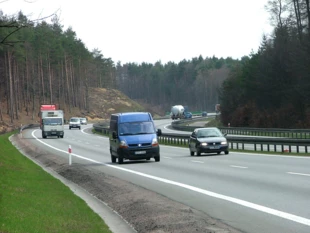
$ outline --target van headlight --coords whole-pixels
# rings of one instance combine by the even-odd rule
[[[126,142],[127,141],[120,141],[119,148],[128,148],[128,146]]]
[[[223,141],[222,140],[221,145],[226,145],[227,143],[227,141]]]
[[[153,138],[152,143],[152,147],[156,147],[160,145],[159,144],[157,138]]]

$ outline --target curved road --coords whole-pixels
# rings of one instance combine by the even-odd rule
[[[41,139],[41,129],[25,130],[23,138],[33,138],[32,143],[58,154],[63,157],[68,158],[68,145],[72,146],[73,163],[87,164],[102,172],[126,180],[202,211],[209,215],[245,232],[257,233],[266,232],[299,232],[310,233],[310,159],[305,157],[275,156],[256,154],[236,153],[232,152],[228,155],[205,155],[198,157],[191,157],[187,148],[161,146],[161,162],[157,163],[153,161],[126,161],[121,165],[111,163],[108,138],[87,133],[92,125],[82,126],[82,130],[69,130],[66,125],[64,139],[51,138]],[[163,130],[169,130],[166,126],[172,121],[167,119],[155,121],[157,126]]]

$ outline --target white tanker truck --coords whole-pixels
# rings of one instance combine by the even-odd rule
[[[175,105],[171,107],[171,119],[173,120],[175,119],[179,119],[184,118],[184,112],[185,108],[181,105]]]

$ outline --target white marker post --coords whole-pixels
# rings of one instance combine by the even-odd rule
[[[70,144],[68,149],[69,157],[69,165],[73,164],[72,163],[72,157],[71,153],[72,153],[71,145]]]

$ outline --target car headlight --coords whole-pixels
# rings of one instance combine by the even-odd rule
[[[223,141],[222,143],[221,141],[221,145],[226,145],[227,143],[227,141]]]
[[[128,148],[128,146],[126,142],[124,141],[120,141],[119,147],[122,148]]]
[[[209,144],[205,142],[202,142],[201,145],[203,146],[207,146]]]
[[[157,138],[153,138],[152,142],[152,146],[155,147],[159,145]]]

